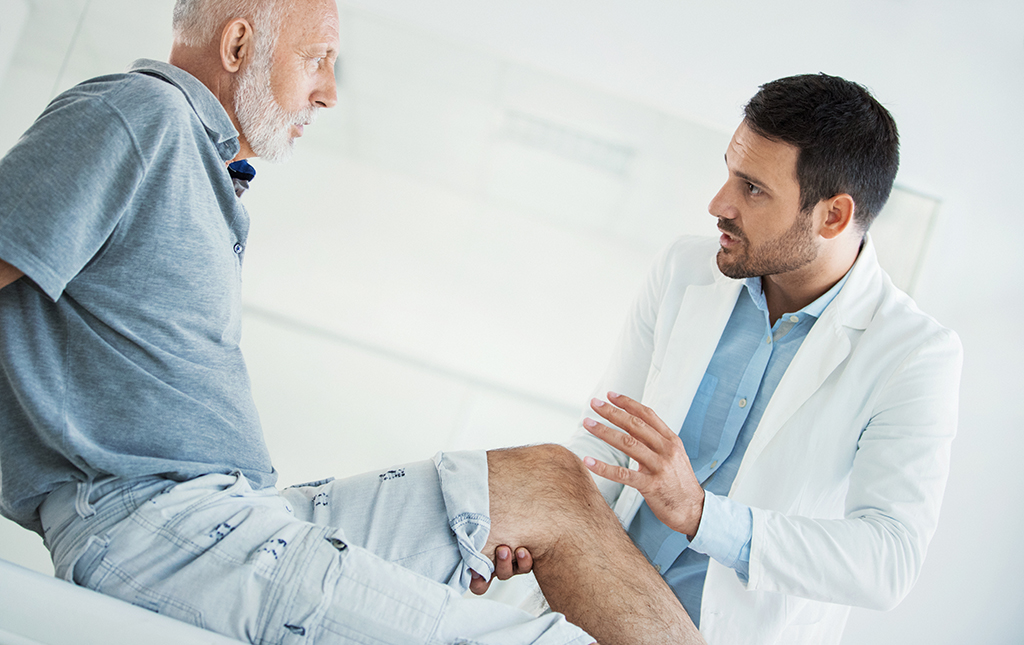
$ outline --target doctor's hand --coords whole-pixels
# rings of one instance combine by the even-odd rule
[[[470,589],[475,595],[481,595],[487,591],[494,578],[504,581],[516,575],[528,573],[532,570],[532,556],[526,548],[522,547],[516,549],[514,558],[511,547],[501,545],[495,549],[495,569],[492,579],[486,580],[473,571]]]
[[[591,402],[592,409],[605,420],[624,431],[620,432],[592,419],[586,419],[583,424],[589,432],[630,457],[639,464],[639,470],[610,465],[590,457],[584,459],[585,466],[597,475],[634,488],[641,493],[651,510],[666,526],[693,539],[700,524],[704,501],[704,492],[696,478],[682,441],[651,409],[626,396],[608,392],[609,404],[594,398]]]

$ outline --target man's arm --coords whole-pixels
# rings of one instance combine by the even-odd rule
[[[24,274],[15,267],[0,259],[0,290],[21,278]]]

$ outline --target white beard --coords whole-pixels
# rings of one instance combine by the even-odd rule
[[[310,125],[316,118],[319,108],[311,106],[290,114],[280,106],[273,95],[271,87],[272,52],[257,49],[254,60],[239,79],[234,102],[235,110],[243,135],[256,156],[271,162],[283,162],[290,158],[294,148],[294,139],[291,132],[292,125]]]

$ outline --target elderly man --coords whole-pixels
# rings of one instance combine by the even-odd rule
[[[317,482],[278,492],[239,347],[241,271],[250,219],[239,201],[254,173],[245,158],[284,159],[319,110],[336,104],[333,68],[337,54],[338,16],[334,0],[179,0],[175,8],[175,40],[169,64],[138,60],[127,73],[92,79],[57,97],[0,164],[0,464],[3,514],[44,537],[58,576],[173,617],[250,642],[385,643],[700,643],[681,605],[627,537],[577,457],[553,446],[492,452],[440,454],[431,461],[346,480]],[[530,548],[535,573],[555,612],[538,617],[461,593],[486,586],[497,552],[499,578],[512,573],[508,544]]]
[[[867,230],[889,196],[898,165],[898,134],[892,117],[864,88],[840,78],[819,74],[785,78],[766,84],[751,100],[724,156],[729,177],[709,206],[721,232],[720,239],[682,238],[661,255],[638,299],[607,372],[590,409],[571,447],[600,479],[600,488],[636,543],[675,592],[710,643],[839,643],[850,605],[886,609],[898,604],[915,582],[937,522],[956,425],[961,349],[957,336],[921,312],[881,269]]]

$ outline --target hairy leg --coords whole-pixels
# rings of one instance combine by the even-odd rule
[[[491,558],[499,545],[528,547],[533,557],[533,571],[552,609],[561,613],[595,637],[601,645],[660,644],[686,645],[704,642],[675,595],[630,540],[594,484],[588,471],[574,454],[560,446],[545,445],[488,452],[491,531],[484,553]]]

